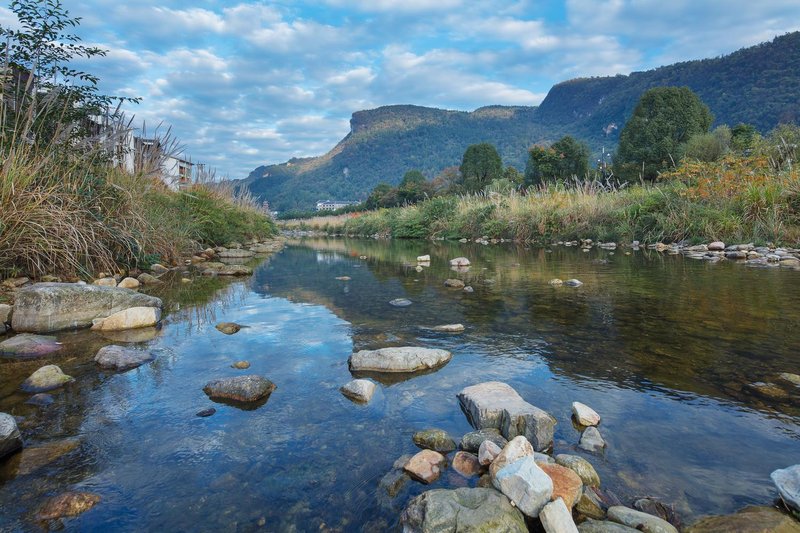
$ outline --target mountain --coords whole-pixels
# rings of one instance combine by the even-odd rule
[[[293,159],[283,164],[260,166],[238,185],[248,187],[252,194],[269,202],[273,209],[310,209],[318,199],[361,200],[380,181],[397,184],[407,170],[418,169],[431,178],[448,166],[458,165],[467,145],[488,141],[497,147],[506,164],[524,170],[528,147],[535,143],[552,142],[567,133],[587,142],[595,154],[615,148],[620,131],[644,91],[655,86],[689,86],[708,105],[716,118],[715,124],[751,123],[764,133],[782,122],[797,122],[800,118],[800,31],[722,57],[679,63],[647,71],[609,77],[578,78],[555,85],[538,107],[487,106],[471,112],[445,110],[408,105],[387,106],[353,113],[350,133],[327,154],[318,157]]]

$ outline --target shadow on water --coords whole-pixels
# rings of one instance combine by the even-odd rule
[[[146,289],[165,300],[167,312],[162,328],[106,338],[89,331],[59,334],[64,349],[38,361],[0,360],[0,410],[19,417],[27,450],[0,464],[0,531],[32,530],[35,512],[46,498],[67,490],[93,491],[103,498],[92,510],[62,523],[69,530],[372,531],[393,529],[407,500],[427,489],[476,485],[449,469],[430,486],[400,479],[396,486],[383,479],[397,457],[417,451],[410,437],[415,430],[438,426],[457,438],[471,428],[455,397],[463,387],[489,379],[508,382],[527,400],[556,416],[555,453],[580,453],[594,464],[604,484],[624,500],[650,494],[676,506],[687,524],[702,514],[731,512],[749,504],[768,504],[776,497],[768,473],[796,462],[800,437],[799,389],[778,379],[781,372],[799,373],[800,274],[794,271],[753,269],[730,263],[710,264],[643,251],[627,256],[622,253],[432,242],[321,240],[299,242],[258,265],[252,278],[231,280],[193,275],[191,284],[172,273],[163,285]],[[354,404],[338,391],[352,377],[346,361],[353,350],[417,344],[450,350],[454,359],[436,371],[380,382],[369,404]],[[209,400],[201,389],[208,380],[243,374],[230,364],[243,360],[278,385],[267,401],[248,410]],[[29,405],[18,385],[38,367],[52,362],[77,380],[51,393],[55,402],[45,408]],[[600,429],[609,445],[601,456],[576,451],[579,434],[570,421],[570,403],[577,400],[589,404],[603,416]],[[101,372],[92,361],[98,348],[120,342],[155,352],[155,362],[124,373]],[[224,335],[213,327],[223,320],[247,326],[234,335]],[[554,278],[583,280],[581,288],[553,287],[547,282]],[[475,290],[471,293],[443,286],[446,278],[458,278]],[[461,335],[434,331],[433,325],[464,323]],[[470,269],[452,271],[449,258],[468,256]],[[416,256],[431,254],[431,264],[417,271]],[[391,307],[389,300],[410,298],[410,307]],[[213,406],[217,412],[204,419],[195,414]]]

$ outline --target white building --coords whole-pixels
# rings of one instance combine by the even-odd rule
[[[328,200],[326,201],[321,201],[317,202],[316,207],[316,211],[333,211],[352,205],[356,204],[358,202],[346,201],[334,201]]]

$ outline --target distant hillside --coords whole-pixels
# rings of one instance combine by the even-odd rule
[[[764,133],[781,122],[796,122],[800,117],[800,31],[723,57],[680,63],[648,71],[610,77],[575,79],[555,85],[539,107],[483,107],[472,112],[452,111],[406,105],[389,106],[354,113],[351,122],[351,132],[328,153],[320,157],[295,159],[282,164],[257,167],[242,183],[256,196],[268,200],[273,209],[311,208],[316,201],[325,199],[360,200],[381,180],[397,185],[405,171],[416,168],[431,178],[445,167],[459,164],[467,145],[487,141],[497,146],[505,163],[523,170],[527,157],[526,150],[532,144],[556,140],[567,133],[587,142],[595,152],[615,147],[621,129],[644,91],[655,86],[690,86],[713,111],[717,124],[751,123]]]

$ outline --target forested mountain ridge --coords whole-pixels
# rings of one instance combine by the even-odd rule
[[[405,171],[418,168],[430,178],[446,167],[459,164],[466,146],[487,141],[497,147],[505,163],[523,170],[529,145],[556,140],[567,133],[588,143],[595,152],[615,147],[621,129],[643,92],[655,86],[689,86],[711,108],[717,124],[751,123],[764,133],[781,122],[800,121],[800,32],[794,32],[765,43],[716,58],[679,63],[647,71],[609,77],[579,78],[554,85],[539,107],[487,106],[471,112],[445,110],[409,105],[396,105],[355,112],[351,120],[351,132],[328,153],[319,157],[294,159],[282,164],[257,167],[242,183],[255,195],[268,201],[274,209],[312,208],[315,201],[324,199],[361,200],[380,181],[398,184]]]

